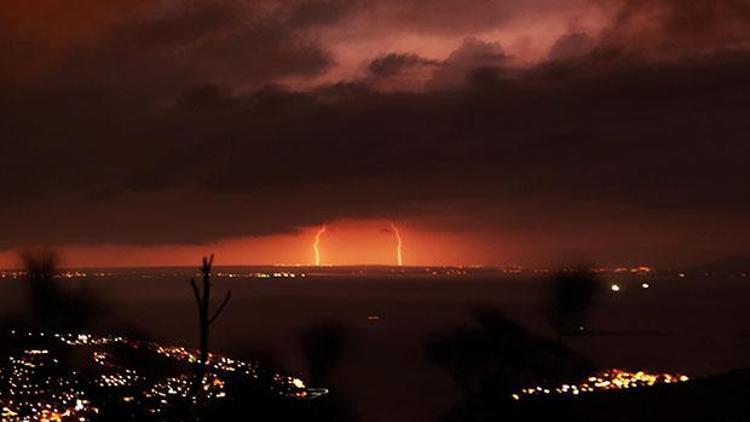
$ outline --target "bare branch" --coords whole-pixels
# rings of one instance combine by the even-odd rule
[[[209,324],[214,322],[218,317],[225,307],[231,298],[231,291],[228,291],[223,301],[217,310],[214,314],[208,321]]]
[[[209,275],[213,264],[214,259],[214,255],[212,254],[208,257],[203,257],[203,265],[202,270],[204,274],[205,275]]]
[[[201,308],[201,303],[199,290],[196,283],[194,278],[190,280],[194,296],[199,309]]]

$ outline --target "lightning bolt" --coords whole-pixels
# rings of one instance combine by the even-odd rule
[[[322,235],[326,232],[326,225],[322,225],[316,233],[314,242],[312,247],[314,252],[314,258],[316,267],[321,265],[320,252],[319,246],[320,244],[320,239]]]
[[[402,239],[398,228],[394,222],[391,222],[391,228],[395,236],[397,242],[396,247],[396,254],[397,262],[398,266],[403,266],[402,242]]]

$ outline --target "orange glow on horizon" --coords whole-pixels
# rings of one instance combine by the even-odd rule
[[[113,244],[91,245],[63,245],[53,247],[61,253],[63,267],[72,268],[143,267],[191,266],[199,265],[201,256],[212,253],[216,255],[217,266],[254,265],[304,266],[309,265],[353,266],[360,265],[405,265],[404,247],[405,233],[401,221],[398,228],[392,221],[383,219],[349,219],[329,222],[322,226],[301,227],[295,232],[268,236],[231,238],[196,244],[119,245]],[[413,222],[409,225],[409,265],[423,266],[492,264],[502,259],[495,247],[486,247],[481,238],[476,238],[461,232],[444,232],[427,228]],[[0,268],[20,268],[18,249],[0,250]],[[482,256],[482,251],[489,252]]]

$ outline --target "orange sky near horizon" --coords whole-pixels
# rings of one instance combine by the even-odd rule
[[[61,253],[63,266],[76,268],[93,267],[145,267],[198,265],[202,256],[215,253],[217,265],[314,265],[313,243],[318,227],[305,227],[292,234],[227,239],[212,243],[196,245],[165,245],[143,246],[121,245],[65,245],[55,248]],[[396,249],[397,242],[388,220],[345,220],[329,223],[320,243],[321,265],[397,265]],[[471,261],[473,246],[465,237],[454,233],[441,233],[411,227],[407,224],[397,224],[403,239],[404,265],[467,265],[478,264]],[[0,251],[0,268],[19,268],[18,250]]]
[[[642,232],[616,227],[613,223],[605,227],[591,225],[587,230],[553,233],[541,229],[532,230],[508,226],[501,229],[459,228],[430,221],[405,220],[396,222],[403,241],[403,265],[408,266],[487,266],[549,268],[583,263],[607,266],[680,266],[687,262],[707,262],[723,256],[710,254],[711,235],[680,232],[681,223],[672,228],[663,223],[661,235],[645,243]],[[320,226],[300,227],[296,232],[265,236],[230,238],[203,244],[118,245],[114,244],[60,245],[54,247],[60,254],[63,267],[74,268],[197,266],[203,256],[214,253],[217,266],[262,265],[312,266],[315,262],[313,245]],[[320,241],[321,264],[336,266],[363,265],[397,265],[397,240],[388,219],[347,219],[328,222]],[[20,268],[19,248],[0,251],[0,269]],[[676,259],[670,252],[674,247],[674,238],[683,244],[692,246]],[[612,232],[606,236],[601,235],[608,230]]]

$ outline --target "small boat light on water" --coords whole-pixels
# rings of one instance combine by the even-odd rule
[[[621,289],[619,285],[617,284],[612,284],[611,286],[611,290],[614,292],[619,292]]]

